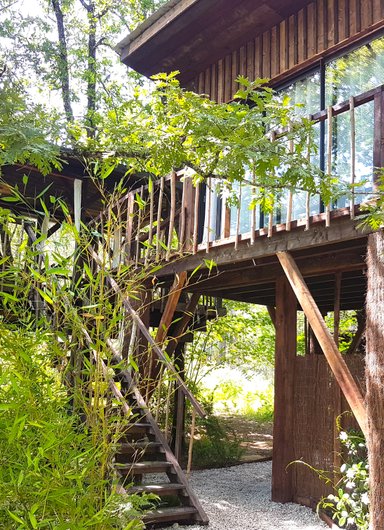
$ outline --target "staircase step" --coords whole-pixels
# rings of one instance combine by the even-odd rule
[[[128,433],[132,432],[133,433],[147,431],[151,430],[152,427],[150,423],[140,422],[138,422],[127,426],[126,432]]]
[[[139,441],[137,442],[127,443],[123,443],[119,444],[117,451],[118,454],[130,454],[134,453],[138,451],[142,451],[146,453],[152,453],[158,451],[162,448],[162,444],[159,442],[153,442]]]
[[[128,491],[130,493],[153,493],[159,496],[167,496],[176,495],[180,493],[185,489],[182,484],[174,483],[159,483],[161,484],[141,485],[131,487]]]
[[[156,461],[143,461],[135,463],[119,464],[115,464],[116,469],[122,474],[128,474],[126,475],[135,474],[158,473],[167,472],[172,468],[172,464],[168,462]]]
[[[144,516],[143,521],[146,524],[153,524],[167,522],[173,522],[184,521],[188,520],[192,521],[194,520],[194,516],[198,513],[196,509],[192,507],[174,507],[170,508],[163,508],[155,510],[150,511]]]

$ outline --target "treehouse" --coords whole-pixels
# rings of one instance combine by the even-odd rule
[[[375,0],[343,1],[328,0],[288,2],[283,0],[242,1],[216,0],[180,0],[167,3],[119,44],[118,51],[125,64],[147,76],[162,72],[180,71],[181,86],[208,96],[218,102],[230,102],[239,87],[235,80],[240,75],[253,79],[269,77],[271,88],[303,106],[296,111],[313,119],[318,150],[315,162],[323,173],[332,174],[352,187],[352,192],[325,206],[316,194],[286,192],[272,213],[265,214],[252,204],[252,185],[238,186],[239,205],[231,207],[217,191],[212,178],[193,188],[187,177],[181,184],[182,171],[170,175],[171,208],[165,224],[158,223],[168,234],[168,251],[163,251],[165,261],[156,276],[167,286],[184,277],[184,290],[192,295],[205,295],[267,306],[276,327],[275,404],[272,499],[279,502],[291,501],[312,506],[329,490],[304,466],[288,465],[291,461],[302,460],[315,468],[332,470],[341,463],[336,420],[344,411],[352,410],[355,420],[343,415],[344,428],[357,424],[366,432],[366,412],[364,408],[364,348],[367,234],[359,228],[357,219],[363,203],[370,199],[377,185],[377,169],[383,167],[383,148],[384,14],[381,2]],[[359,316],[355,336],[346,354],[339,354],[341,310],[355,310]],[[297,314],[304,313],[305,356],[297,353]],[[162,202],[164,179],[157,184],[152,196],[143,188],[149,204]],[[183,251],[183,257],[173,260],[169,245],[176,222],[178,227],[177,252]],[[333,334],[328,331],[324,318],[329,312],[334,316]],[[145,261],[145,249],[135,247],[133,259]],[[187,280],[199,266],[199,279]]]
[[[118,368],[109,383],[115,406],[131,419],[131,428],[117,451],[116,465],[121,487],[137,492],[155,493],[170,503],[146,515],[147,526],[177,522],[208,524],[208,519],[181,469],[186,411],[192,411],[192,439],[196,415],[204,416],[204,411],[184,382],[184,347],[193,330],[204,330],[207,319],[223,314],[222,298],[267,306],[276,329],[275,374],[275,402],[272,499],[278,502],[294,502],[313,507],[329,489],[306,466],[288,465],[296,459],[330,472],[341,463],[336,419],[347,410],[354,414],[342,416],[343,427],[358,426],[367,433],[367,418],[364,403],[364,349],[367,254],[368,232],[359,228],[361,205],[372,197],[377,185],[377,168],[384,168],[384,9],[378,0],[327,0],[290,2],[283,0],[171,0],[121,42],[118,48],[123,62],[146,76],[179,70],[181,85],[223,103],[231,101],[239,86],[234,80],[240,75],[251,78],[268,78],[275,91],[301,105],[295,112],[312,118],[318,149],[312,160],[324,174],[333,174],[353,190],[324,205],[319,195],[285,190],[272,211],[266,213],[253,203],[253,183],[237,185],[238,205],[231,205],[216,189],[213,177],[194,186],[190,177],[181,167],[151,183],[145,175],[125,175],[124,168],[115,170],[104,182],[111,188],[125,177],[124,192],[107,204],[79,159],[70,156],[62,171],[42,176],[35,168],[20,165],[4,168],[4,181],[25,190],[31,201],[17,212],[33,220],[38,232],[34,235],[27,226],[31,246],[37,239],[47,216],[46,235],[50,236],[63,219],[48,196],[65,197],[77,227],[81,217],[91,228],[87,271],[104,271],[108,294],[105,303],[120,307],[123,317],[119,333],[109,337],[106,344],[117,363],[129,356],[137,360],[138,375]],[[353,309],[358,315],[354,338],[346,354],[340,355],[340,312]],[[130,277],[150,264],[155,264],[132,298],[127,293]],[[106,378],[112,371],[97,355],[89,332],[84,328],[84,344],[88,344],[90,358],[101,366]],[[305,352],[297,352],[298,323],[305,338]],[[10,252],[8,236],[2,231],[2,256]],[[161,394],[165,380],[174,391],[173,398]],[[332,334],[324,321],[329,312],[334,317]],[[38,212],[40,199],[45,198],[46,210]],[[17,210],[16,203],[6,201],[3,205]],[[150,481],[155,472],[160,478]]]

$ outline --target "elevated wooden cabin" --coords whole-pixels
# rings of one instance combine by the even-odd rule
[[[339,464],[336,419],[343,411],[352,409],[361,427],[365,429],[366,419],[362,396],[364,392],[364,356],[359,345],[363,336],[366,287],[365,264],[367,234],[357,227],[359,207],[375,189],[376,168],[384,167],[383,85],[384,81],[384,4],[378,0],[326,0],[289,2],[285,0],[171,0],[120,43],[118,49],[124,63],[147,76],[163,71],[179,70],[182,85],[221,102],[230,101],[237,89],[235,78],[240,74],[251,78],[266,77],[277,91],[289,95],[294,103],[304,103],[302,111],[316,122],[319,150],[317,162],[321,169],[354,186],[353,198],[341,198],[328,208],[317,198],[302,194],[294,196],[288,192],[275,212],[268,217],[255,208],[249,209],[252,190],[244,186],[241,191],[241,203],[238,208],[228,207],[209,182],[194,189],[187,178],[183,185],[176,174],[170,176],[171,215],[158,221],[165,239],[171,240],[175,226],[178,233],[177,251],[183,250],[183,257],[173,261],[173,251],[164,252],[165,264],[155,275],[169,285],[177,274],[190,274],[200,264],[200,276],[184,288],[189,292],[265,305],[273,316],[276,327],[275,410],[272,499],[281,502],[293,501],[313,506],[328,490],[310,470],[298,465],[287,466],[290,462],[301,459],[315,468],[331,470]],[[358,310],[361,316],[355,339],[348,355],[341,356],[338,350],[340,309]],[[296,355],[297,310],[305,313],[307,344],[305,356]],[[143,188],[143,197],[156,204],[162,196],[164,181],[157,184],[153,197]],[[326,331],[323,316],[334,312],[335,324],[333,336]],[[131,255],[139,262],[146,259],[146,251],[138,245]],[[206,259],[216,262],[214,270],[207,270]],[[344,418],[345,426],[354,422]]]

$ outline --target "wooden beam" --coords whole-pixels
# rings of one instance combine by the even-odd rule
[[[276,329],[276,309],[274,306],[269,305],[267,308],[269,315],[274,326]]]
[[[210,248],[210,258],[219,266],[272,256],[281,251],[292,251],[318,247],[351,240],[366,239],[367,235],[356,229],[356,222],[349,218],[349,207],[339,219],[334,216],[341,213],[340,209],[331,213],[332,223],[330,227],[321,226],[325,219],[323,214],[319,215],[317,225],[311,224],[310,230],[305,230],[305,219],[300,228],[296,228],[297,224],[294,220],[292,223],[291,232],[286,232],[285,228],[273,234],[272,238],[268,238],[264,235],[257,236],[254,244],[250,245],[250,237],[241,237],[237,251],[234,248],[234,239],[221,240],[220,243],[212,242]],[[204,253],[200,250],[195,254],[173,263],[169,263],[156,273],[156,277],[170,276],[183,270],[192,271],[200,266],[202,270],[207,269],[205,246]]]
[[[170,372],[178,382],[184,393],[200,417],[205,417],[206,414],[203,408],[199,403],[180,377],[172,363],[170,363],[167,357],[159,347],[151,335],[148,329],[144,324],[138,314],[132,306],[128,296],[122,291],[113,277],[108,274],[105,275],[107,281],[113,290],[121,299],[123,306],[131,316],[140,331],[146,339],[152,349]],[[102,268],[102,264],[97,254],[92,248],[88,248],[89,254],[98,266]]]
[[[183,316],[177,324],[172,332],[172,337],[171,337],[166,349],[168,356],[171,356],[174,352],[181,338],[184,334],[195,312],[198,302],[200,298],[200,293],[193,293],[189,302],[188,303]]]
[[[211,292],[219,292],[223,293],[239,288],[260,285],[276,279],[281,271],[279,263],[270,261],[267,263],[262,263],[255,265],[244,264],[235,270],[224,270],[222,266],[215,275],[214,270],[208,275],[195,273],[188,286],[188,291],[204,291],[205,295]],[[353,271],[357,271],[365,269],[366,265],[362,250],[359,246],[357,249],[344,249],[319,255],[313,254],[310,256],[302,256],[295,258],[299,263],[300,269],[304,277],[318,276],[322,276],[340,271],[344,272]]]
[[[175,311],[180,298],[181,293],[186,281],[187,277],[187,273],[185,271],[176,276],[176,277],[173,285],[168,296],[167,302],[157,330],[155,341],[158,345],[162,345],[167,337],[168,331],[174,317]]]
[[[293,500],[294,493],[293,488],[293,468],[286,468],[295,458],[293,442],[294,438],[294,377],[297,335],[297,303],[295,295],[287,279],[282,276],[276,280],[276,335],[275,358],[275,392],[274,415],[272,474],[272,500],[276,502],[289,502]]]
[[[335,377],[343,393],[353,412],[360,427],[365,435],[367,434],[367,416],[363,397],[346,364],[310,292],[292,256],[287,252],[278,252],[277,256],[303,310],[320,345]]]

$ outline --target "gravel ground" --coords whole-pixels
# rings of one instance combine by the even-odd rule
[[[193,472],[191,476],[191,484],[207,513],[210,520],[209,530],[317,530],[328,528],[310,509],[294,504],[278,504],[270,501],[271,478],[271,462],[261,462],[257,463],[244,464],[227,468],[205,470]],[[180,526],[174,525],[175,528],[190,530],[203,530],[201,526]]]

